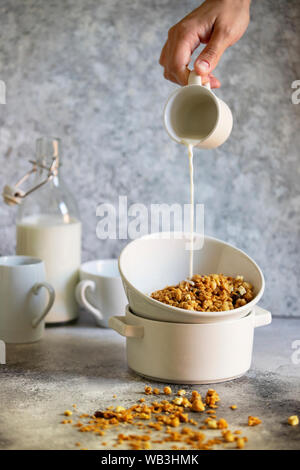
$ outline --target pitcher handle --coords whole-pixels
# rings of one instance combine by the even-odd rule
[[[48,313],[52,307],[55,299],[55,292],[53,287],[47,282],[43,282],[39,283],[36,283],[33,287],[33,294],[37,296],[39,292],[42,287],[43,287],[47,289],[49,295],[48,304],[40,315],[32,321],[32,328],[36,328],[45,317]]]
[[[189,76],[188,81],[188,85],[196,85],[203,86],[208,89],[211,90],[210,82],[208,81],[206,84],[202,85],[202,77],[199,75],[193,70],[192,72],[191,70]]]

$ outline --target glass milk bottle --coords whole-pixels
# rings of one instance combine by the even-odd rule
[[[54,286],[56,295],[55,302],[46,320],[49,324],[65,323],[76,319],[78,315],[78,308],[75,298],[75,287],[78,280],[78,272],[81,260],[81,225],[76,204],[71,194],[64,184],[61,178],[61,146],[59,138],[39,138],[36,143],[36,185],[38,185],[49,175],[49,167],[52,171],[52,175],[45,185],[43,184],[26,197],[19,206],[17,218],[17,244],[16,251],[18,255],[28,255],[38,257],[44,260],[46,269],[47,280]]]

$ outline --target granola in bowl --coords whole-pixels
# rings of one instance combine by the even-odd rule
[[[185,280],[176,285],[168,286],[163,289],[153,292],[150,296],[156,300],[171,306],[189,310],[208,312],[216,312],[232,310],[247,304],[254,298],[253,286],[248,282],[244,281],[243,276],[232,277],[221,274],[200,275],[196,274],[189,280]]]

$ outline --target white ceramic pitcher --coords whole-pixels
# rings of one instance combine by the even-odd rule
[[[211,91],[209,83],[202,85],[201,77],[192,71],[189,76],[188,85],[174,91],[169,97],[164,109],[164,124],[167,131],[171,138],[179,143],[190,143],[196,147],[209,149],[218,147],[225,142],[231,133],[233,121],[232,114],[230,109],[225,102],[220,99]]]

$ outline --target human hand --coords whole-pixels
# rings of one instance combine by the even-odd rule
[[[188,67],[194,50],[198,48],[200,44],[207,44],[195,61],[194,68],[197,74],[201,75],[203,83],[210,81],[211,88],[219,88],[221,85],[218,79],[212,74],[225,50],[230,46],[234,44],[242,37],[248,26],[250,14],[249,15],[250,0],[206,0],[203,4],[188,15],[170,29],[168,34],[168,38],[162,50],[159,63],[164,67],[164,78],[181,85],[186,85],[188,81],[189,71]]]

